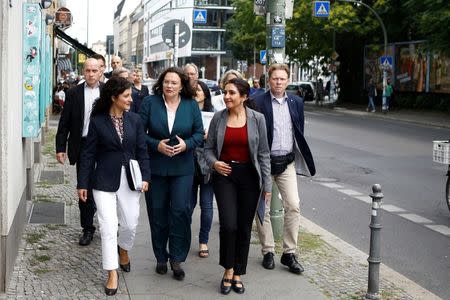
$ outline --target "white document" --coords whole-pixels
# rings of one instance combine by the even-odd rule
[[[214,112],[203,112],[202,110],[202,119],[204,128],[206,132],[208,131],[210,123],[214,115]]]

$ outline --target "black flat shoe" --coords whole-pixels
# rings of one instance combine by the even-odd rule
[[[116,270],[117,276],[117,287],[114,289],[107,288],[105,285],[105,291],[106,295],[111,296],[115,295],[117,292],[119,284],[119,274]]]
[[[180,280],[180,281],[184,279],[185,275],[185,273],[181,266],[180,262],[170,262],[171,268],[173,272],[173,276],[176,280]]]
[[[237,280],[232,280],[232,287],[235,292],[239,294],[243,294],[245,292],[245,288],[242,282],[243,281]],[[242,286],[237,286],[237,284],[239,284]]]
[[[119,263],[120,268],[125,272],[130,272],[131,267],[130,266],[130,260],[127,264],[123,264],[123,265]],[[120,258],[120,248],[121,250],[120,246],[118,246],[118,250],[119,256]]]
[[[232,284],[233,280],[232,279],[222,278],[220,286],[220,292],[225,295],[229,294],[232,289]],[[230,285],[229,286],[225,286],[225,283],[230,283]]]
[[[168,270],[167,263],[165,262],[158,262],[156,266],[156,271],[157,273],[162,275],[166,274]]]
[[[80,237],[79,241],[79,245],[84,246],[88,246],[91,242],[93,239],[93,235],[94,233],[90,231],[85,231],[81,237]]]

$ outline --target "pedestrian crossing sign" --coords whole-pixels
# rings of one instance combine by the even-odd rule
[[[207,22],[207,10],[205,9],[194,9],[193,14],[193,23],[196,24],[206,24]]]
[[[391,68],[393,64],[393,57],[391,56],[381,56],[380,59],[380,65],[383,67],[387,68]]]
[[[264,65],[267,64],[267,57],[266,52],[267,54],[266,50],[260,50],[260,63]]]
[[[313,16],[316,17],[322,17],[326,18],[329,17],[330,13],[330,1],[313,1]]]

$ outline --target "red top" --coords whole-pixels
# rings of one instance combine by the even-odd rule
[[[247,123],[242,127],[236,128],[227,126],[225,132],[224,141],[220,157],[220,160],[225,161],[235,161],[241,163],[245,163],[250,161],[250,157],[248,144],[247,127]]]

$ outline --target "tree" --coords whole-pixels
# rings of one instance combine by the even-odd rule
[[[236,9],[232,17],[227,21],[225,38],[227,45],[232,52],[234,58],[241,60],[253,61],[254,51],[257,50],[265,49],[265,36],[266,38],[264,18],[261,16],[255,16],[253,12],[253,0],[235,0],[231,3]]]

